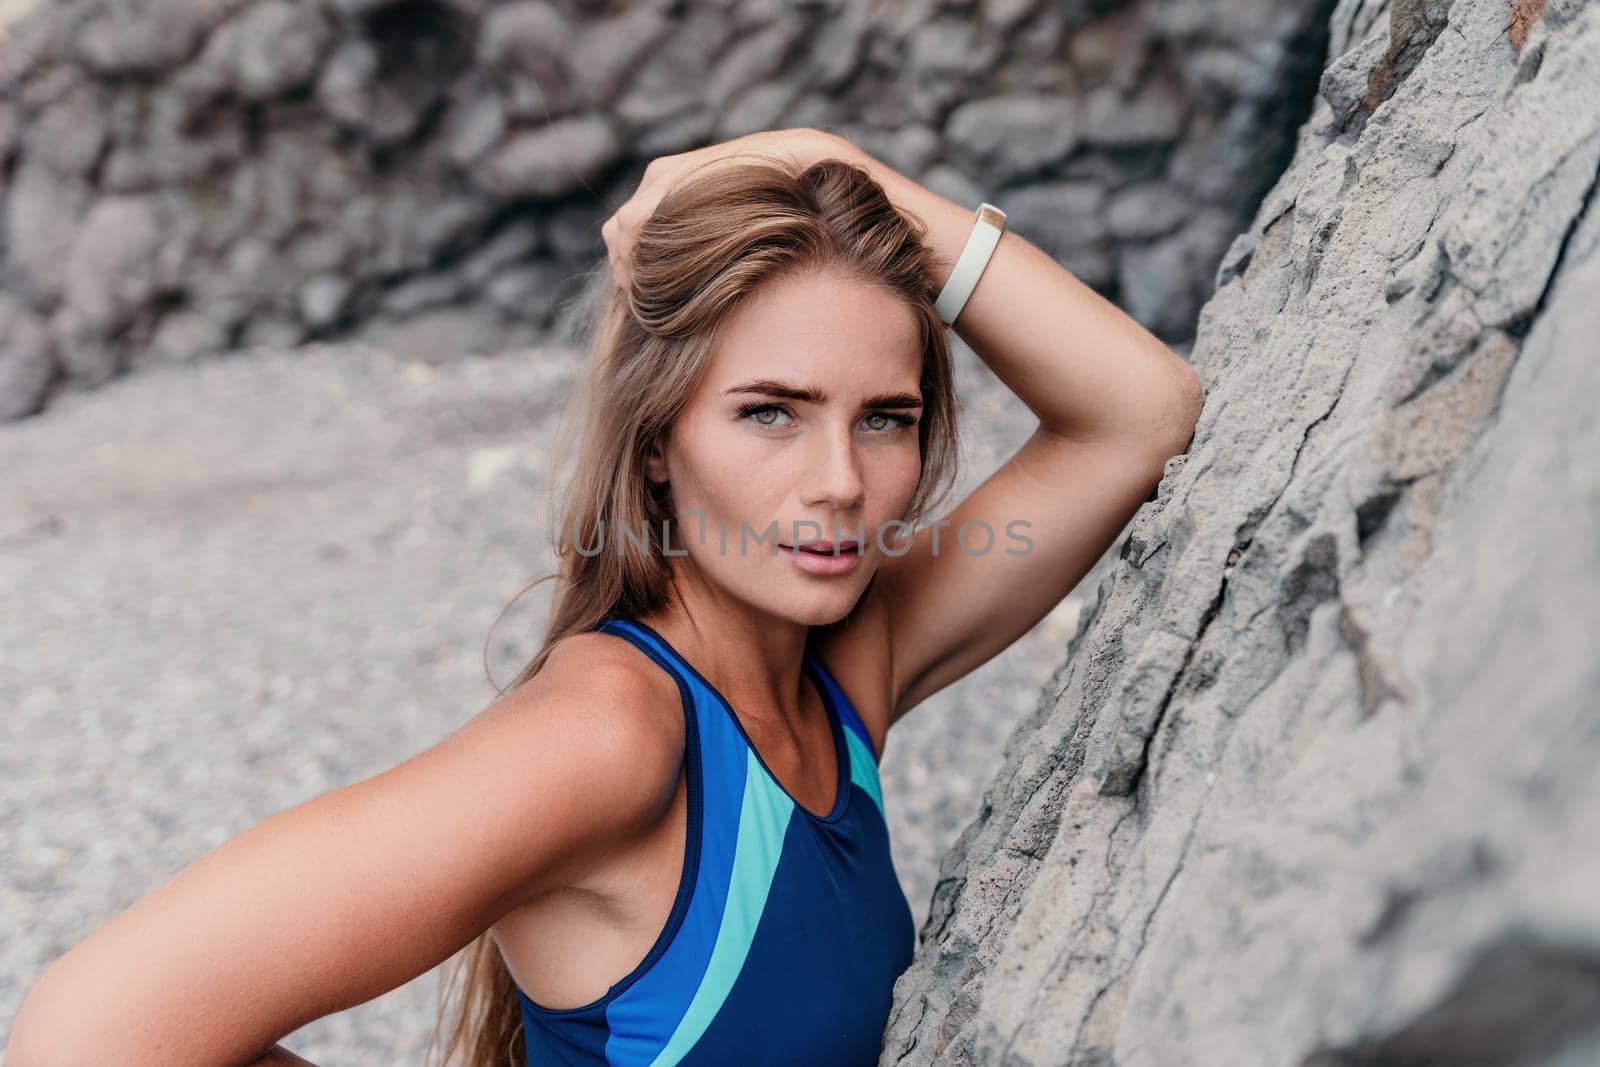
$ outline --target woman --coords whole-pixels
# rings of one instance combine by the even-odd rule
[[[652,162],[636,195],[603,226],[615,285],[593,345],[585,426],[557,547],[560,580],[544,645],[499,700],[438,745],[386,772],[289,809],[204,856],[64,955],[37,983],[15,1023],[7,1065],[305,1063],[273,1042],[312,1020],[379,996],[467,948],[459,1013],[444,1049],[476,1067],[528,1063],[875,1063],[894,981],[911,960],[915,927],[892,866],[876,764],[895,721],[1021,637],[1077,583],[1159,481],[1165,460],[1188,446],[1201,398],[1194,372],[1160,342],[1026,241],[910,180],[837,136],[803,129],[768,132]],[[907,534],[948,488],[956,446],[948,321],[1039,419],[1034,435],[941,521]]]

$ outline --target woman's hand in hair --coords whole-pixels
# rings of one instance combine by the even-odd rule
[[[707,164],[733,156],[754,154],[794,160],[803,164],[830,156],[841,156],[856,150],[845,138],[814,128],[799,127],[772,131],[763,131],[685,152],[656,157],[645,167],[638,189],[605,222],[601,228],[616,285],[624,290],[630,285],[632,251],[637,235],[665,194],[687,173]]]

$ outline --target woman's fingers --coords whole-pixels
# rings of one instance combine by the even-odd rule
[[[614,279],[619,286],[627,287],[631,268],[632,250],[638,234],[679,176],[700,164],[733,152],[774,150],[784,154],[804,156],[816,154],[813,144],[818,134],[810,128],[762,132],[684,152],[655,157],[646,164],[635,192],[602,225],[601,232],[607,246]]]
[[[648,182],[642,183],[638,189],[600,228],[611,258],[614,276],[620,285],[626,285],[627,272],[634,244],[641,229],[653,213],[670,183],[659,179],[662,172],[659,168]]]
[[[601,226],[601,234],[607,249],[607,255],[613,277],[616,283],[620,287],[625,285],[619,254],[621,242],[616,214],[612,214]]]

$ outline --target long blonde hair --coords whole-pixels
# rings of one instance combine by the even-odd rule
[[[948,342],[933,305],[935,270],[921,221],[898,212],[865,166],[831,158],[805,166],[766,155],[749,157],[724,156],[681,180],[663,197],[635,240],[626,292],[604,274],[603,310],[583,320],[589,344],[583,428],[553,543],[558,570],[538,580],[558,579],[543,644],[500,695],[532,679],[562,636],[587,630],[610,614],[647,615],[670,599],[670,567],[661,547],[678,547],[669,496],[645,477],[645,459],[688,401],[711,358],[724,322],[761,285],[792,271],[825,268],[900,296],[916,315],[922,342],[921,475],[903,520],[914,525],[941,505],[956,479],[958,406]],[[491,934],[487,931],[459,952],[455,978],[441,987],[441,1010],[432,1048],[452,1013],[441,1064],[461,1053],[461,1067],[524,1067],[526,1057],[517,989]],[[614,536],[618,530],[650,532],[636,540]],[[452,988],[459,990],[453,1013],[445,1006]],[[594,552],[611,530],[615,541]]]

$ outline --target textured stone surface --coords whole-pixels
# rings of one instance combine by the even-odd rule
[[[405,348],[434,344],[429,317],[448,305],[478,318],[453,355],[556,339],[577,278],[603,255],[599,224],[630,195],[650,158],[765,129],[820,125],[845,135],[898,169],[963,202],[1017,205],[1015,227],[1167,337],[1188,338],[1222,253],[1282,166],[1321,59],[1325,0],[1159,0],[951,5],[925,0],[885,5],[844,1],[596,4],[526,0],[48,0],[0,31],[0,287],[13,296],[0,335],[0,419],[36,412],[62,389],[90,388],[137,364],[206,358],[221,350],[337,339],[373,340],[414,332]],[[531,229],[533,239],[484,271],[480,252]],[[1125,191],[1116,227],[1107,228],[1098,205]]]
[[[1138,515],[1040,706],[1016,728],[978,816],[945,858],[918,956],[898,984],[882,1062],[1119,1065],[1589,1064],[1600,1061],[1600,774],[1600,418],[1600,304],[1600,6],[1573,1],[1341,2],[1332,17],[1332,57],[1294,160],[1224,260],[1192,353],[1210,394],[1194,441]]]

